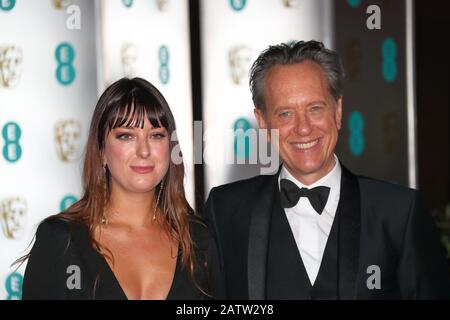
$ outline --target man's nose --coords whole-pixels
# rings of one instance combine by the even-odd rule
[[[294,129],[296,133],[302,136],[306,136],[310,134],[312,130],[310,120],[306,114],[302,113],[298,113],[296,117],[295,129]]]

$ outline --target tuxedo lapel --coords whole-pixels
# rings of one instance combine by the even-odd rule
[[[248,254],[248,289],[249,299],[256,300],[260,300],[265,299],[268,246],[269,238],[270,219],[273,207],[274,199],[274,190],[278,189],[278,174],[268,177],[267,182],[258,193],[256,197],[256,202],[251,211],[251,216],[249,233]]]
[[[339,217],[339,235],[338,246],[339,272],[338,276],[339,282],[339,294],[338,299],[356,299],[356,285],[359,263],[360,239],[361,217],[360,191],[357,177],[341,164],[342,171],[340,200],[338,205]]]

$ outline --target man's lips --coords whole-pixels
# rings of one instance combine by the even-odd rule
[[[136,172],[142,174],[148,173],[153,171],[154,169],[154,167],[150,166],[131,166],[131,169]]]
[[[297,149],[302,150],[306,150],[311,149],[313,148],[319,144],[320,138],[317,139],[302,143],[291,143],[292,146]]]

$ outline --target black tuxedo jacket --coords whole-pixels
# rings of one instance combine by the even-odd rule
[[[354,175],[342,165],[341,193],[339,204],[338,262],[337,287],[339,299],[432,299],[437,298],[450,299],[450,278],[444,250],[431,216],[425,210],[422,199],[418,191],[388,183]],[[284,213],[275,200],[278,191],[278,174],[266,176],[260,176],[217,187],[212,189],[206,204],[205,213],[207,219],[217,234],[221,263],[225,273],[227,297],[233,299],[266,299],[269,238],[272,214],[278,212]],[[378,266],[381,274],[381,288],[369,288],[367,283],[373,271],[372,265]]]
[[[47,300],[72,299],[78,300],[83,299],[126,300],[127,297],[105,259],[91,245],[87,227],[83,225],[70,223],[61,220],[54,216],[41,223],[36,234],[36,240],[30,254],[24,277],[22,299],[27,300],[43,299]],[[216,242],[211,233],[205,226],[191,220],[190,228],[191,236],[195,244],[195,250],[197,262],[195,277],[198,284],[214,298],[224,298],[223,278],[219,265]],[[173,300],[184,299],[209,299],[210,297],[203,295],[191,281],[188,277],[187,271],[181,264],[181,254],[177,260],[174,278],[167,299]],[[80,278],[80,287],[73,287],[75,272],[72,266],[78,267]],[[208,268],[207,272],[203,267],[206,261]]]

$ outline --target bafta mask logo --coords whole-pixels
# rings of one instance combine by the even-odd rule
[[[356,38],[351,38],[347,40],[344,46],[344,52],[343,57],[345,62],[348,79],[355,81],[359,79],[361,74],[362,69],[363,49],[362,44],[360,39]]]
[[[17,239],[23,236],[26,224],[27,216],[27,204],[25,200],[19,197],[13,197],[9,198],[5,198],[1,203],[0,209],[1,211],[1,219],[2,229],[5,235],[9,239]]]
[[[284,6],[288,7],[288,8],[296,6],[297,2],[297,0],[283,0],[283,2]]]
[[[55,8],[58,9],[63,9],[67,7],[71,4],[71,1],[69,0],[52,0],[52,2]]]
[[[21,73],[22,66],[23,54],[21,49],[15,46],[4,46],[0,48],[0,78],[2,86],[9,88],[17,86],[19,82]]]
[[[168,0],[156,0],[157,5],[158,9],[158,10],[162,11],[166,11],[168,4]]]
[[[121,58],[123,70],[125,76],[131,78],[135,76],[136,72],[137,54],[137,50],[136,46],[132,43],[126,43],[122,45],[121,52]]]
[[[81,130],[81,124],[77,120],[71,119],[66,119],[58,122],[55,126],[55,138],[57,153],[60,159],[65,162],[71,162],[76,160],[79,155],[80,144]]]
[[[244,45],[240,45],[242,46],[238,46],[232,47],[229,51],[229,63],[231,74],[232,79],[235,84],[240,85],[247,77],[248,72],[250,67],[251,59],[251,49]]]
[[[386,112],[383,116],[383,123],[384,143],[386,152],[391,155],[394,155],[396,150],[400,150],[398,148],[400,144],[400,138],[399,133],[400,135],[399,126],[399,115],[395,112]]]

